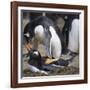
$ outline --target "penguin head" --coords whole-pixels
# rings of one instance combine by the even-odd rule
[[[31,50],[29,54],[30,55],[30,59],[29,59],[28,63],[40,69],[42,68],[42,58],[40,52],[37,50]]]

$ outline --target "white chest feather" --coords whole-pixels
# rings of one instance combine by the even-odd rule
[[[41,43],[45,37],[44,36],[44,29],[42,25],[39,25],[35,27],[35,38],[37,38]]]
[[[79,20],[77,19],[75,19],[72,21],[71,30],[69,34],[69,40],[68,49],[69,49],[74,52],[78,52],[79,48]]]
[[[54,58],[60,58],[61,54],[61,42],[56,32],[55,33],[55,29],[51,26],[50,25],[50,29],[49,29],[51,33],[52,37],[50,41],[51,47],[51,51],[53,55]]]

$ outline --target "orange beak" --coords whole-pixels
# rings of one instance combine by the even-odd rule
[[[28,43],[27,45],[25,42],[25,46],[29,52],[32,48],[32,44]]]
[[[47,58],[45,62],[45,64],[50,64],[58,60],[59,59],[55,59]]]

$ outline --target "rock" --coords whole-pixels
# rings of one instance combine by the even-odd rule
[[[77,55],[78,56],[74,57],[72,61],[68,66],[72,66],[78,68],[79,68],[79,56]]]

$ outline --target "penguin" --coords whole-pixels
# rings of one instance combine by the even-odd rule
[[[58,60],[60,58],[62,49],[61,40],[58,34],[56,34],[61,32],[58,32],[57,26],[55,24],[52,20],[45,16],[41,16],[37,18],[31,22],[28,23],[24,29],[24,37],[26,38],[26,42],[31,42],[29,43],[33,42],[33,48],[36,49],[37,49],[39,44],[42,44],[46,47],[47,55],[49,58],[54,58]],[[32,41],[36,40],[35,41],[35,42]]]

